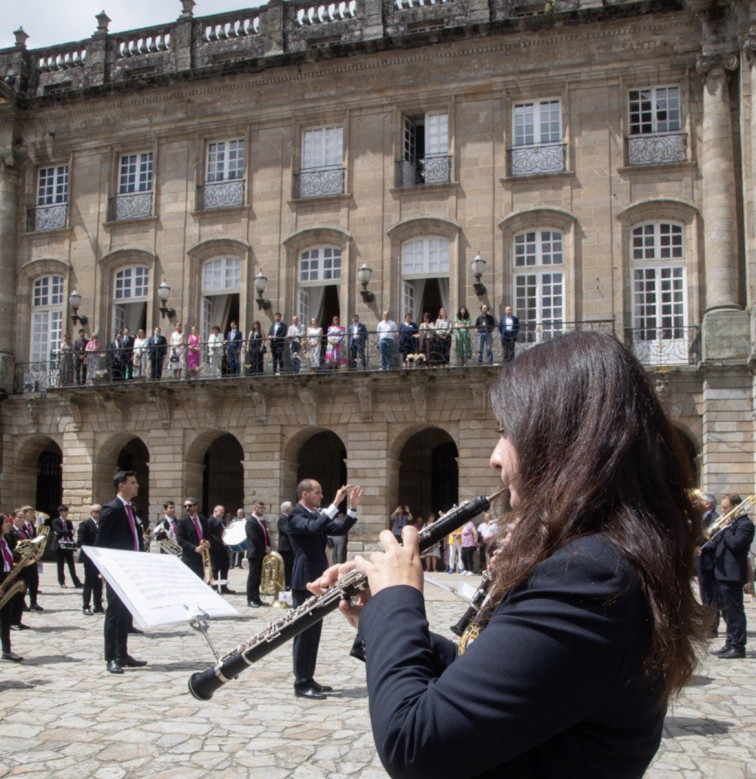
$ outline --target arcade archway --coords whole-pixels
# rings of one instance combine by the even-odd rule
[[[240,443],[231,433],[224,433],[215,438],[208,446],[203,457],[202,488],[202,496],[196,496],[200,501],[200,510],[205,516],[209,516],[216,505],[222,505],[233,514],[239,507],[244,507],[244,472],[243,468],[244,452]]]

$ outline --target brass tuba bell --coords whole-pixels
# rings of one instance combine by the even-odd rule
[[[284,566],[284,561],[282,556],[277,552],[271,551],[263,557],[262,566],[262,570],[260,586],[260,593],[267,596],[272,596],[273,600],[271,604],[273,608],[289,608],[286,602],[279,599],[279,593],[285,589]]]

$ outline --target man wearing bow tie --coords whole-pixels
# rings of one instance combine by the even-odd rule
[[[118,471],[114,478],[114,484],[117,494],[114,500],[102,506],[95,545],[99,547],[129,551],[139,552],[143,549],[142,529],[131,506],[131,500],[137,496],[139,488],[135,471]],[[122,675],[124,667],[136,668],[146,665],[146,661],[136,660],[128,654],[127,645],[128,634],[131,623],[131,614],[108,582],[106,587],[107,595],[107,605],[104,628],[105,650],[105,658],[108,672]]]
[[[298,502],[289,515],[289,535],[294,554],[294,559],[291,589],[293,606],[300,606],[310,595],[306,585],[319,577],[328,566],[326,554],[326,536],[345,534],[357,521],[356,513],[361,503],[362,487],[345,485],[338,490],[332,504],[323,513],[319,509],[323,495],[321,484],[314,480],[306,478],[297,485],[297,496]],[[297,697],[321,700],[332,688],[316,683],[314,676],[322,625],[319,621],[293,639],[293,668],[295,677],[294,688]],[[339,505],[349,493],[347,517],[340,521],[335,520]]]

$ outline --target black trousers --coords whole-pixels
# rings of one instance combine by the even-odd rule
[[[90,600],[95,610],[101,610],[103,605],[102,598],[102,579],[100,578],[98,569],[90,560],[86,559],[83,562],[85,575],[84,584],[82,595],[83,599],[83,608],[88,608],[90,605]]]
[[[227,586],[228,576],[230,565],[230,561],[227,549],[225,546],[220,549],[211,551],[211,563],[213,572],[213,576],[216,581],[219,579],[226,581],[225,587]]]
[[[37,563],[25,567],[24,570],[23,577],[27,584],[27,592],[29,596],[29,601],[30,605],[36,605],[38,596],[39,584],[39,575]]]
[[[467,571],[474,572],[474,554],[476,547],[472,546],[473,547],[462,547],[462,560],[464,568]]]
[[[295,686],[306,687],[313,682],[322,628],[322,619],[304,631],[298,634],[293,640],[293,671],[295,678]],[[292,602],[295,607],[305,602],[311,595],[310,591],[292,589]]]
[[[132,623],[131,614],[111,586],[107,583],[107,606],[104,623],[105,662],[125,659],[128,655],[127,645],[128,631]]]
[[[719,595],[722,614],[727,627],[726,644],[730,647],[738,649],[744,649],[747,641],[746,624],[746,618],[743,599],[743,584],[735,581],[718,581]]]
[[[294,554],[290,551],[282,551],[278,550],[284,561],[284,573],[285,585],[287,589],[290,588],[291,579],[293,567]]]
[[[248,572],[246,589],[247,591],[247,602],[261,603],[260,592],[259,590],[262,572],[262,559],[258,554],[253,557],[248,557]]]
[[[64,564],[67,564],[70,576],[74,585],[81,584],[76,571],[74,561],[74,554],[73,550],[63,550],[59,548],[56,550],[57,566],[57,572],[59,584],[65,584]]]

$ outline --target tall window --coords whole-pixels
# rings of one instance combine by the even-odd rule
[[[628,158],[628,165],[657,164],[684,161],[686,157],[685,137],[682,130],[680,87],[676,86],[661,86],[630,90],[628,94],[629,106],[629,136],[627,140]]]
[[[404,117],[403,136],[403,153],[401,171],[401,186],[410,186],[428,183],[448,183],[451,179],[451,158],[449,154],[449,129],[448,114],[438,112]]]
[[[113,304],[113,331],[122,331],[124,327],[129,327],[133,335],[141,328],[146,330],[146,310],[149,288],[149,270],[147,266],[133,266],[118,270],[114,277]]]
[[[52,275],[37,279],[33,284],[31,331],[30,362],[45,362],[50,360],[51,352],[59,350],[62,337],[63,307],[63,277],[59,275]]]
[[[516,235],[514,239],[514,291],[515,309],[519,319],[528,323],[525,332],[525,340],[531,342],[542,340],[562,330],[565,317],[563,236],[560,231],[548,230],[535,230]]]
[[[69,177],[67,165],[56,166],[41,168],[38,172],[36,206],[32,213],[29,225],[29,229],[33,231],[40,231],[66,227],[66,210],[68,198],[68,181]]]
[[[239,319],[239,293],[241,288],[242,264],[240,257],[224,256],[207,260],[202,267],[202,289],[201,332],[204,337],[208,336],[212,327],[218,326],[222,333],[226,333],[230,321],[235,321],[241,326]]]
[[[213,142],[208,144],[207,149],[205,185],[201,187],[198,206],[200,210],[237,206],[242,205],[244,200],[245,144],[244,139],[236,139]]]
[[[664,362],[675,361],[687,362],[686,333],[686,284],[684,238],[684,228],[679,224],[658,222],[646,224],[634,228],[632,232],[633,316],[634,340],[639,358],[664,358]]]
[[[302,138],[302,164],[299,176],[298,197],[310,197],[342,194],[344,190],[343,181],[343,127],[323,127],[304,131]]]
[[[561,172],[564,168],[564,156],[562,144],[561,100],[556,98],[518,103],[513,106],[513,147],[511,151],[511,175],[530,175],[538,173]]]
[[[447,238],[439,236],[428,236],[405,241],[402,246],[402,276],[403,280],[402,301],[404,308],[401,315],[411,312],[417,322],[427,310],[434,321],[440,308],[450,309],[449,298],[449,277],[451,261],[451,247]]]
[[[320,319],[325,316],[339,314],[338,295],[338,284],[341,279],[342,252],[340,248],[331,246],[312,247],[300,253],[298,263],[298,313],[301,321],[307,325],[311,316]]]
[[[119,194],[151,191],[153,175],[153,152],[144,152],[146,153],[126,155],[121,158],[119,173]]]

